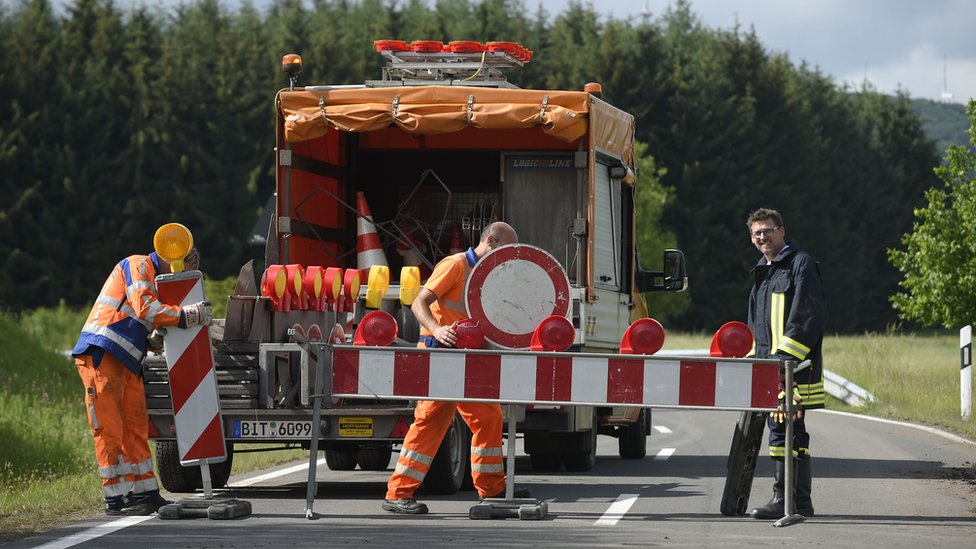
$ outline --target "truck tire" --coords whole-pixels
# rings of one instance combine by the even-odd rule
[[[593,414],[592,428],[588,431],[576,434],[579,440],[577,451],[564,453],[562,456],[562,462],[567,471],[572,471],[583,472],[592,470],[596,462],[598,430],[598,418],[595,408]]]
[[[542,472],[552,472],[559,471],[562,466],[562,460],[558,454],[552,453],[533,453],[529,455],[531,464],[534,470]]]
[[[353,449],[344,449],[340,450],[334,449],[327,449],[325,452],[327,465],[330,470],[335,471],[347,471],[355,469],[358,462],[357,450]]]
[[[185,467],[180,464],[179,453],[177,442],[172,440],[156,440],[156,457],[160,483],[166,491],[176,493],[194,492],[203,488],[202,475],[199,466],[191,466]],[[233,443],[227,443],[226,451],[227,457],[225,462],[210,464],[211,484],[212,488],[221,488],[227,485],[232,470],[233,458]]]
[[[618,448],[619,456],[623,459],[643,459],[646,455],[647,434],[646,436],[649,410],[642,409],[636,422],[628,426],[622,426],[618,428]]]
[[[383,471],[389,468],[392,451],[392,447],[388,445],[381,447],[374,447],[360,448],[355,455],[361,469],[365,471]]]
[[[456,493],[463,487],[466,475],[470,477],[470,432],[460,416],[456,414],[433,460],[423,483],[424,490],[430,494],[440,494],[447,495]]]
[[[762,443],[766,419],[765,413],[747,411],[742,413],[734,431],[727,464],[727,476],[720,509],[721,514],[728,516],[740,516],[746,513],[754,476],[758,453]]]

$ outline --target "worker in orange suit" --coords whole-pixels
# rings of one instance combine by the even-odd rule
[[[165,327],[185,328],[213,323],[210,303],[202,302],[182,307],[162,304],[157,298],[155,276],[171,272],[170,265],[155,253],[147,255],[132,255],[120,261],[105,282],[86,321],[72,354],[85,389],[88,418],[95,442],[95,450],[101,478],[106,515],[150,515],[168,502],[161,496],[154,473],[148,441],[148,422],[141,362],[148,348],[161,349]],[[183,260],[187,270],[197,270],[200,257],[194,248]]]
[[[502,444],[503,417],[500,403],[486,403],[419,401],[416,407],[414,420],[404,440],[394,473],[389,480],[383,509],[394,513],[423,514],[428,513],[428,506],[413,499],[414,493],[423,481],[457,411],[472,430],[471,463],[473,483],[482,499],[504,495],[505,487]],[[438,263],[411,307],[421,327],[421,337],[418,348],[454,347],[458,343],[453,323],[466,317],[463,295],[466,280],[475,264],[494,248],[518,242],[517,232],[505,222],[495,222],[484,228],[478,246],[449,256]],[[527,490],[518,490],[515,497],[531,497]]]

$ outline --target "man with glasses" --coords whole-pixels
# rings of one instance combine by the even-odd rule
[[[804,425],[803,410],[824,408],[822,349],[823,332],[827,314],[818,262],[808,254],[800,250],[795,242],[785,240],[785,228],[781,214],[777,210],[762,208],[750,213],[746,224],[753,243],[763,256],[753,269],[754,281],[749,300],[748,324],[756,337],[752,357],[811,362],[810,366],[796,373],[793,390],[781,386],[781,399],[791,394],[802,407],[797,413],[794,428],[793,456],[797,465],[793,470],[796,474],[796,512],[807,517],[813,517],[811,460],[809,450],[809,436]],[[749,514],[756,519],[777,519],[784,516],[785,490],[785,423],[783,414],[773,412],[766,421],[770,427],[769,450],[776,466],[773,497],[766,505],[753,509]]]

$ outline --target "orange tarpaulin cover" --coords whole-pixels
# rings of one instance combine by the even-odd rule
[[[279,92],[279,113],[283,120],[284,138],[288,143],[313,139],[326,134],[329,126],[341,131],[366,132],[385,128],[394,124],[407,132],[417,134],[440,134],[458,131],[468,126],[484,129],[514,129],[541,126],[547,134],[570,143],[588,134],[592,117],[592,145],[619,154],[629,166],[633,166],[633,117],[581,91],[533,90],[451,86],[421,86],[417,87],[360,88],[315,88]],[[591,109],[591,99],[597,103],[596,110]]]

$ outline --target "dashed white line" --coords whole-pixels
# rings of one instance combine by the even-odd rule
[[[48,543],[40,546],[35,549],[65,549],[107,535],[111,533],[153,518],[152,516],[135,516],[131,517],[127,517],[101,524],[80,532]]]
[[[670,429],[664,426],[654,426],[653,429],[663,434],[671,434],[672,432]]]
[[[666,460],[672,455],[673,455],[677,448],[662,448],[655,457],[654,460],[661,461]]]
[[[230,488],[242,486],[250,486],[264,481],[298,472],[303,470],[307,470],[309,466],[307,462],[305,463],[267,473],[235,482],[229,486]],[[322,466],[326,465],[326,459],[320,458],[317,462],[317,466]]]
[[[638,494],[621,494],[617,499],[600,518],[595,523],[595,525],[604,526],[613,526],[624,516],[638,498]]]

